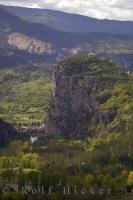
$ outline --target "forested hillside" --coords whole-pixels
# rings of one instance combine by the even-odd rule
[[[16,126],[18,128],[22,128],[22,126],[37,126],[41,125],[44,121],[47,111],[52,93],[52,82],[51,78],[52,76],[51,67],[49,64],[46,70],[46,68],[38,67],[28,67],[21,66],[17,68],[4,68],[0,70],[0,117],[10,122]]]

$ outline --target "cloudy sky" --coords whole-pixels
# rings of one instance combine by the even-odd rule
[[[0,0],[0,4],[18,6],[28,7],[39,8],[46,8],[64,11],[72,13],[82,14],[84,15],[93,17],[98,18],[106,18],[110,19],[127,20],[132,20],[133,22],[133,0]]]

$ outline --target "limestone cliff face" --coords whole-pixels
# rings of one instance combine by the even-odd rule
[[[45,53],[50,54],[52,54],[53,49],[52,44],[47,42],[38,40],[34,38],[32,38],[20,33],[11,33],[10,35],[9,33],[8,39],[8,43],[13,46],[21,50],[24,50],[30,53],[41,54]]]
[[[118,69],[115,69],[115,64],[110,61],[101,59],[94,56],[87,58],[75,58],[66,60],[61,62],[55,66],[54,79],[54,88],[53,101],[50,108],[45,125],[45,130],[46,134],[56,134],[79,135],[87,133],[90,125],[100,123],[100,121],[104,121],[106,123],[113,119],[114,115],[114,111],[106,111],[101,115],[99,108],[101,101],[98,96],[98,92],[99,93],[106,88],[111,87],[116,82],[111,77],[107,76],[110,72],[114,70],[114,75]]]

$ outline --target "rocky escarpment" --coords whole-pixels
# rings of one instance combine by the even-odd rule
[[[4,147],[14,138],[17,133],[17,132],[13,127],[12,125],[6,122],[1,119],[0,120],[0,147]]]
[[[55,66],[54,79],[54,88],[53,101],[50,108],[45,125],[45,130],[46,134],[54,134],[77,135],[88,134],[89,130],[91,127],[101,123],[108,123],[113,120],[116,114],[116,110],[104,110],[101,114],[100,106],[106,99],[99,98],[99,94],[106,89],[112,87],[121,80],[120,76],[126,76],[121,73],[119,68],[116,64],[109,60],[104,58],[101,58],[94,56],[83,58],[72,58],[62,61],[57,65]]]
[[[11,33],[10,35],[9,33],[8,39],[8,43],[13,46],[21,50],[24,50],[30,53],[41,54],[46,53],[50,55],[51,54],[52,54],[53,49],[52,44],[47,42],[38,40],[34,38],[29,37],[21,33]]]

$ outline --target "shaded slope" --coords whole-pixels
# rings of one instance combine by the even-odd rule
[[[104,33],[113,34],[133,34],[133,22],[131,21],[126,21],[104,20],[97,19],[83,16],[82,15],[70,14],[64,12],[54,11],[55,10],[41,9],[24,8],[18,7],[5,7],[7,6],[3,7],[10,12],[19,16],[32,22],[48,25],[50,27],[55,29],[73,32],[91,33],[94,32]]]

